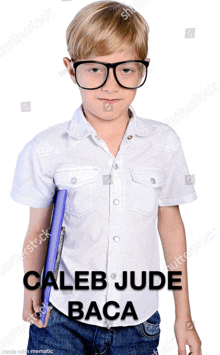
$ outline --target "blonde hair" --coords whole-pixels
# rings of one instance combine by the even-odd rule
[[[145,19],[137,12],[132,8],[122,3],[115,1],[96,1],[82,8],[75,16],[67,28],[66,35],[67,49],[71,58],[77,60],[113,54],[113,53],[125,50],[134,45],[135,51],[134,55],[136,55],[138,59],[142,60],[146,59],[148,52],[148,42],[149,26]]]

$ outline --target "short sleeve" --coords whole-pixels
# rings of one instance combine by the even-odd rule
[[[158,206],[169,206],[182,204],[189,203],[197,199],[197,196],[193,184],[194,183],[192,174],[190,175],[182,147],[179,136],[177,142],[177,143],[174,151],[170,153],[171,157],[168,164],[165,178],[165,182],[160,193]]]
[[[39,208],[43,208],[47,207],[54,201],[54,197],[56,189],[53,177],[48,175],[46,171],[43,171],[41,160],[41,156],[37,152],[36,146],[34,140],[32,140],[26,144],[18,156],[15,170],[13,180],[12,188],[10,193],[10,197],[15,201],[22,204],[32,207]]]

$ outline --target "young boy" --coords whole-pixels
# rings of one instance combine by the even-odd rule
[[[71,60],[65,57],[63,61],[74,83],[78,85],[82,98],[82,103],[71,120],[51,127],[38,134],[23,148],[18,157],[11,196],[15,201],[30,206],[30,220],[24,244],[24,273],[35,270],[40,276],[45,260],[48,238],[39,241],[39,236],[49,228],[55,189],[67,189],[68,193],[64,218],[66,232],[59,271],[64,271],[65,285],[70,286],[67,290],[52,288],[50,299],[51,311],[47,313],[46,323],[44,327],[37,314],[41,309],[41,289],[32,290],[24,289],[23,320],[31,322],[29,335],[28,350],[47,350],[54,354],[156,355],[159,342],[161,318],[158,309],[158,289],[151,285],[158,286],[162,283],[159,264],[157,225],[167,265],[171,265],[175,258],[186,254],[186,238],[178,204],[193,202],[197,197],[192,184],[187,183],[188,170],[179,138],[172,128],[160,122],[138,117],[131,104],[139,87],[143,85],[147,77],[147,69],[150,61],[147,57],[149,26],[141,15],[123,4],[115,1],[97,1],[83,8],[74,18],[67,29],[67,44]],[[192,322],[187,285],[187,263],[185,259],[175,269],[181,282],[171,281],[172,286],[182,286],[173,290],[174,294],[176,316],[174,328],[180,355],[186,354],[186,345],[190,346],[190,354],[201,355],[201,342]],[[33,287],[38,280],[34,275],[27,280]],[[59,272],[57,281],[58,287],[62,280]],[[34,240],[36,245],[30,252],[30,245]],[[168,286],[168,274],[163,277]]]

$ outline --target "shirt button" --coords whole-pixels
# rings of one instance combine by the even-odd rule
[[[132,139],[133,137],[133,135],[130,135],[126,138],[128,139]]]
[[[73,184],[77,182],[77,180],[74,176],[72,179],[71,177],[71,183]]]
[[[116,242],[118,242],[120,239],[120,237],[116,236],[112,239]]]
[[[100,140],[100,137],[97,135],[94,137],[99,140]]]
[[[119,205],[120,203],[121,202],[117,199],[116,199],[113,201],[114,205]]]
[[[151,178],[151,181],[154,185],[156,182],[157,181],[153,178]]]
[[[114,166],[115,167],[113,168],[117,170],[119,166],[118,166],[117,162]]]
[[[114,272],[112,275],[111,273],[111,278],[114,279],[116,278],[116,274]]]

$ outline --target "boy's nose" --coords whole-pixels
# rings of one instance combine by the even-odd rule
[[[108,89],[118,89],[120,87],[116,80],[114,75],[113,68],[110,68],[109,71],[108,77],[106,82],[103,86],[103,88]]]

